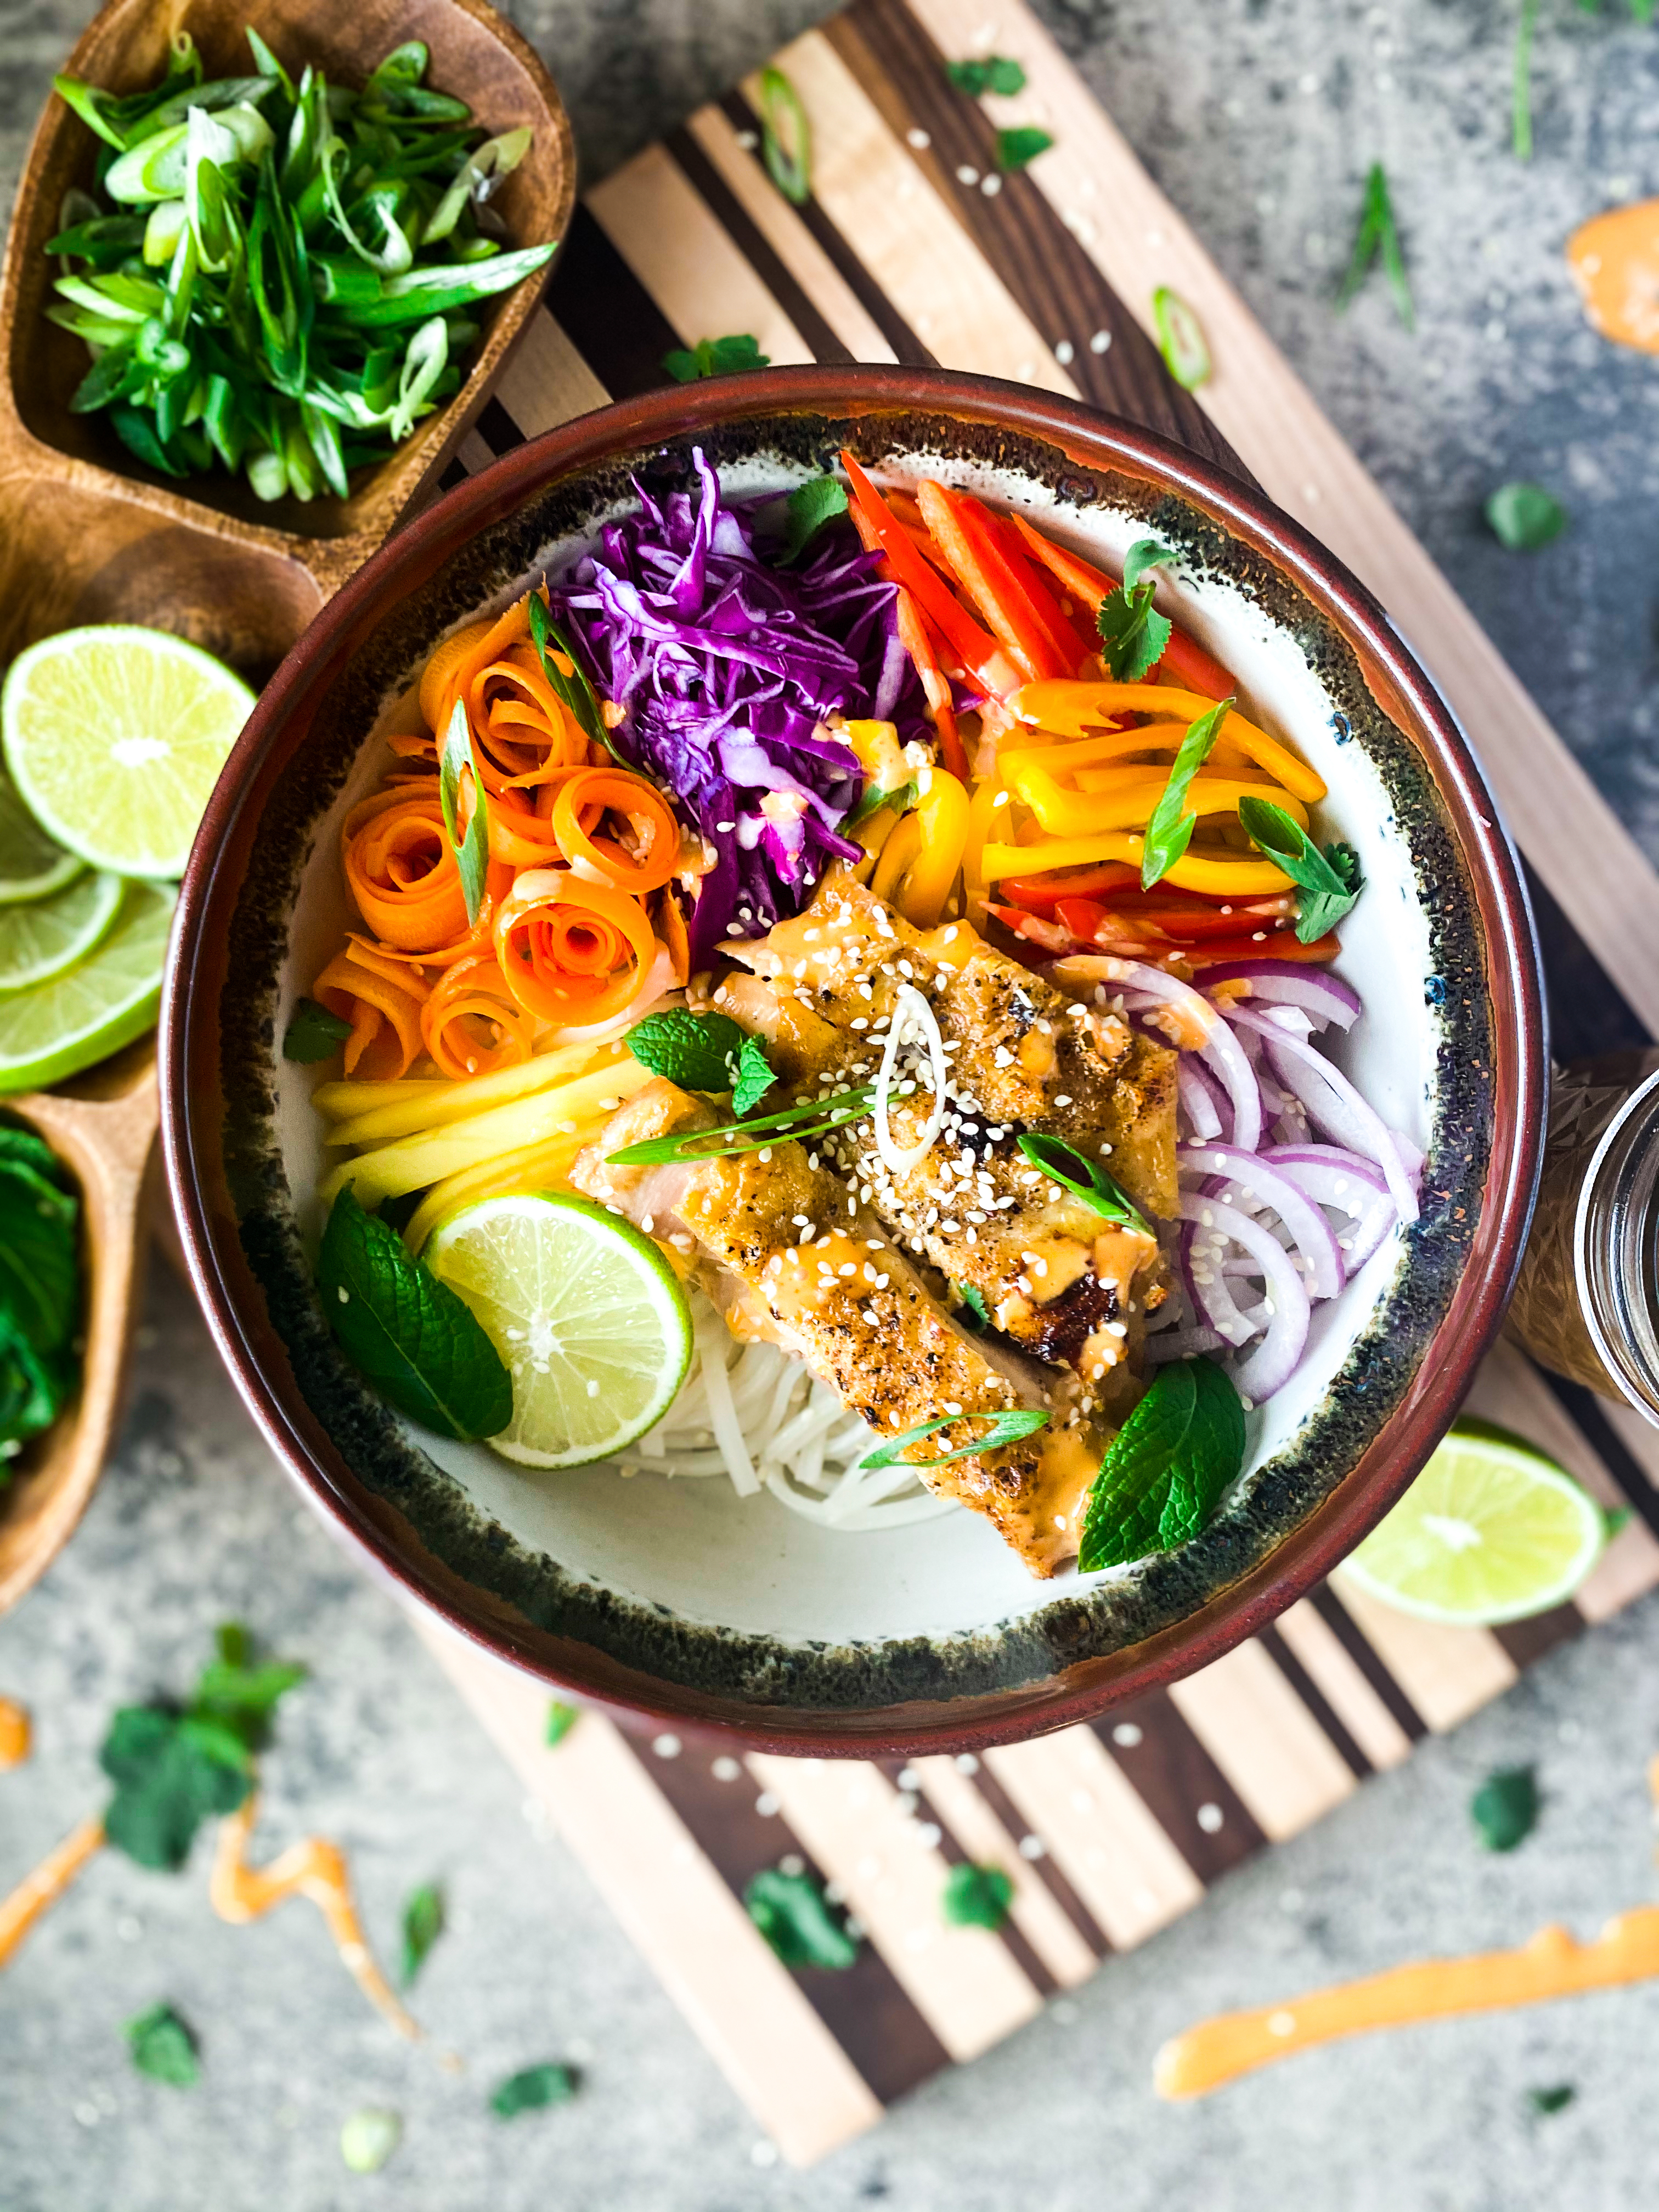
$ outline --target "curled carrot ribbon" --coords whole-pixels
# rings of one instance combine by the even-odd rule
[[[551,822],[555,838],[573,870],[587,879],[636,896],[664,887],[678,871],[681,841],[678,823],[665,799],[645,778],[622,769],[598,767],[583,769],[561,782],[553,803]],[[624,817],[638,848],[627,851],[613,836],[593,837],[590,825],[600,810]]]
[[[422,1009],[420,1028],[426,1048],[442,1075],[459,1080],[521,1063],[532,1055],[535,1024],[514,998],[495,957],[487,953],[458,961],[447,969]]]
[[[446,729],[457,698],[463,700],[488,788],[491,794],[546,783],[589,760],[588,740],[550,684],[530,634],[528,593],[497,620],[470,623],[439,645],[428,661],[419,686],[420,711],[434,732]]]
[[[623,1010],[642,989],[655,962],[657,945],[643,908],[635,899],[612,890],[583,882],[568,869],[544,868],[522,872],[499,910],[493,936],[501,969],[514,996],[530,1014],[564,1025],[591,1025]]]
[[[343,837],[344,871],[349,889],[365,922],[392,947],[419,952],[465,937],[470,927],[458,864],[445,829],[435,779],[423,778],[415,785],[395,785],[355,807],[347,817]]]
[[[368,1080],[397,1080],[404,1077],[423,1045],[422,1014],[429,988],[418,974],[354,939],[324,969],[312,988],[318,1002],[352,1025],[343,1051],[344,1074]]]

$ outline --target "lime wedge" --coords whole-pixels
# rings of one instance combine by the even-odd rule
[[[1532,1446],[1482,1422],[1455,1425],[1407,1492],[1338,1571],[1360,1589],[1403,1612],[1446,1625],[1497,1625],[1534,1615],[1567,1600],[1590,1573],[1607,1540],[1602,1508],[1562,1468]]]
[[[31,646],[11,665],[0,693],[0,725],[7,765],[24,800],[48,834],[93,866],[133,876],[162,878],[180,875],[213,785],[255,701],[241,678],[204,652],[168,634],[130,626],[111,625],[67,630]]]
[[[0,907],[45,898],[61,890],[82,872],[86,863],[55,843],[39,825],[3,769],[0,769]]]
[[[435,1273],[469,1304],[511,1372],[514,1391],[514,1419],[489,1444],[509,1459],[542,1468],[573,1467],[608,1457],[653,1426],[672,1403],[689,1366],[693,1339],[691,1317],[676,1275],[651,1240],[597,1205],[549,1193],[489,1198],[464,1209],[435,1231],[422,1255]]]
[[[126,888],[121,878],[110,872],[84,872],[50,897],[0,907],[0,994],[40,984],[75,964],[98,945],[112,926]]]
[[[158,1007],[174,896],[171,886],[130,884],[112,927],[100,945],[75,966],[28,989],[0,997],[0,1095],[42,1087],[94,1064],[137,1036],[154,1023]]]

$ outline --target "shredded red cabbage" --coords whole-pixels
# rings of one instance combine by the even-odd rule
[[[611,737],[620,754],[671,790],[716,858],[700,882],[690,926],[693,969],[707,965],[722,937],[760,935],[803,908],[830,860],[862,857],[844,828],[862,798],[863,773],[852,750],[819,733],[830,713],[896,721],[901,742],[928,733],[922,691],[896,633],[894,592],[845,520],[827,526],[799,568],[771,568],[756,548],[756,519],[768,498],[725,503],[714,468],[694,450],[700,496],[677,490],[659,500],[635,479],[640,511],[604,528],[598,550],[580,559],[550,596],[600,696],[625,710]]]

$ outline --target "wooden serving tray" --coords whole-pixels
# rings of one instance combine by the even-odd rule
[[[787,1760],[624,1731],[592,1713],[550,1750],[542,1692],[424,1625],[437,1655],[785,2156],[805,2164],[877,2119],[885,2104],[943,2065],[975,2057],[1117,1951],[1152,1936],[1243,1857],[1308,1826],[1429,1732],[1448,1729],[1515,1681],[1521,1668],[1659,1583],[1659,1434],[1633,1413],[1546,1376],[1504,1344],[1483,1368],[1470,1407],[1533,1437],[1632,1519],[1573,1604],[1504,1630],[1444,1631],[1388,1611],[1339,1584],[1321,1589],[1216,1665],[1097,1723],[971,1759],[887,1764]],[[1033,16],[1016,0],[997,10],[995,48],[1024,64],[1030,85],[1016,100],[971,102],[950,88],[942,63],[975,51],[982,15],[962,0],[862,0],[778,55],[814,126],[813,199],[796,210],[776,193],[758,160],[752,80],[590,193],[541,313],[461,449],[454,476],[577,413],[667,381],[662,355],[708,337],[750,331],[773,361],[929,361],[1076,395],[1170,434],[1261,485],[1342,556],[1388,606],[1465,723],[1530,868],[1561,1058],[1647,1042],[1659,1027],[1659,878]],[[839,1886],[870,1935],[859,1964],[843,1975],[782,1968],[741,1908],[747,1879],[792,1853]],[[965,1856],[1006,1865],[1018,1893],[1005,1933],[944,1927],[937,1900],[949,1864]],[[1152,292],[1169,283],[1199,312],[1217,368],[1196,398],[1171,382],[1150,338]],[[1039,122],[1057,141],[1026,175],[996,176],[994,127]]]

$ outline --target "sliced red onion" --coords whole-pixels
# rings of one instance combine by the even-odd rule
[[[1196,1064],[1192,1055],[1183,1054],[1178,1057],[1176,1073],[1179,1103],[1194,1135],[1201,1140],[1220,1137],[1224,1127],[1207,1072]]]
[[[1202,1324],[1169,1329],[1147,1339],[1144,1355],[1146,1365],[1158,1365],[1221,1349],[1224,1340],[1217,1331]]]
[[[1183,1194],[1179,1203],[1182,1218],[1200,1228],[1218,1247],[1222,1240],[1232,1240],[1261,1261],[1273,1308],[1264,1338],[1232,1372],[1240,1395],[1255,1405],[1277,1393],[1294,1371],[1306,1346],[1310,1319],[1308,1296],[1294,1260],[1262,1224],[1237,1208],[1218,1200]]]
[[[1322,1212],[1297,1184],[1259,1154],[1253,1154],[1228,1143],[1181,1145],[1176,1152],[1180,1167],[1221,1177],[1277,1214],[1306,1265],[1307,1288],[1313,1299],[1328,1299],[1339,1294],[1346,1275],[1338,1242]]]
[[[1226,1021],[1200,993],[1161,969],[1142,963],[1108,957],[1103,963],[1109,979],[1127,991],[1139,992],[1177,1017],[1174,1029],[1163,1033],[1182,1050],[1198,1050],[1220,1079],[1233,1104],[1232,1140],[1253,1151],[1260,1142],[1262,1126],[1260,1092],[1243,1048]]]
[[[1321,1026],[1333,1024],[1346,1030],[1363,1012],[1362,1000],[1352,988],[1328,971],[1293,962],[1247,959],[1206,968],[1202,979],[1206,993],[1212,993],[1219,984],[1240,982],[1248,984],[1250,1000],[1294,1006],[1304,1011]]]
[[[1347,1275],[1355,1274],[1381,1246],[1398,1217],[1384,1177],[1374,1164],[1334,1147],[1299,1146],[1276,1149],[1262,1157],[1316,1203],[1349,1215],[1350,1226],[1337,1237]]]
[[[1190,1219],[1183,1224],[1180,1248],[1182,1277],[1189,1309],[1201,1324],[1213,1328],[1228,1343],[1237,1348],[1248,1343],[1256,1332],[1241,1311],[1224,1278],[1218,1243],[1213,1245],[1206,1238],[1201,1254],[1196,1249],[1200,1231]]]
[[[1269,1063],[1279,1082],[1300,1098],[1314,1123],[1346,1148],[1360,1152],[1380,1164],[1402,1222],[1417,1219],[1419,1208],[1410,1175],[1394,1135],[1347,1079],[1317,1050],[1247,1006],[1230,1008],[1227,1020],[1255,1030],[1265,1041]]]

